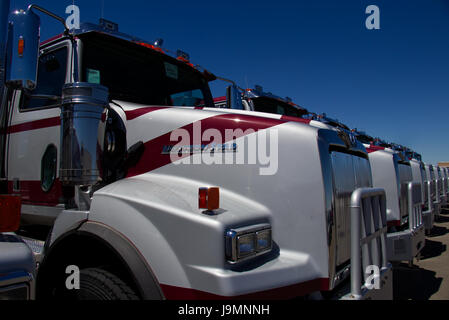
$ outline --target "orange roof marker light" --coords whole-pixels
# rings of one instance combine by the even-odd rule
[[[24,51],[24,40],[23,36],[20,36],[19,40],[18,41],[18,53],[19,57],[23,57]]]
[[[157,47],[155,47],[155,46],[148,43],[142,42],[138,42],[136,43],[147,48],[149,48],[153,50],[157,51],[161,53],[166,53],[161,49],[163,48]]]
[[[211,211],[219,209],[220,205],[219,204],[219,188],[217,187],[211,187],[209,188],[199,188],[199,209],[206,209],[209,211]]]
[[[21,206],[21,198],[18,196],[4,195],[0,195],[0,232],[13,232],[19,229],[20,222]]]

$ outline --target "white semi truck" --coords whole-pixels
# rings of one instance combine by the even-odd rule
[[[430,188],[429,197],[431,203],[432,203],[434,210],[434,219],[436,220],[439,216],[441,209],[441,204],[439,194],[438,185],[438,181],[436,177],[433,165],[427,164],[425,164],[426,177],[427,181],[428,184]]]
[[[369,156],[369,162],[366,166],[366,172],[361,173],[357,165],[346,163],[347,168],[352,166],[354,171],[362,176],[369,177],[369,185],[386,190],[387,201],[388,239],[387,246],[389,261],[411,261],[417,256],[424,246],[425,242],[425,232],[422,217],[422,195],[421,190],[422,186],[421,182],[413,182],[412,171],[408,160],[399,158],[404,154],[382,147],[371,146],[369,142],[365,146]],[[311,126],[334,131],[349,145],[357,141],[349,128],[339,121],[322,114],[309,113],[306,109],[295,104],[289,99],[276,96],[269,92],[264,92],[261,86],[256,86],[255,89],[240,90],[239,96],[242,101],[240,108],[246,110],[267,112],[273,114],[277,114],[283,117],[296,117],[303,121],[307,121]],[[235,106],[227,103],[226,97],[215,98],[215,105],[220,108],[229,108]]]
[[[444,199],[445,199],[442,204],[442,207],[446,207],[447,208],[449,204],[449,178],[448,173],[449,175],[448,168],[438,165],[438,168],[439,166],[441,176],[443,189],[442,194],[444,195]]]
[[[385,195],[383,190],[371,188],[368,157],[359,143],[349,144],[334,131],[315,128],[296,118],[234,110],[219,110],[214,107],[208,83],[214,76],[193,66],[182,52],[176,57],[169,56],[157,43],[151,44],[119,32],[116,24],[104,21],[99,25],[83,24],[79,30],[69,30],[39,45],[39,11],[65,22],[44,8],[32,4],[27,10],[11,13],[6,62],[3,66],[6,78],[0,111],[1,129],[0,187],[5,199],[21,196],[21,234],[33,247],[40,261],[37,276],[37,298],[114,299],[166,299],[287,298],[325,292],[337,295],[343,285],[350,285],[341,297],[351,299],[392,298],[392,274],[385,247],[386,221]],[[80,270],[81,282],[78,290],[66,286],[67,269]],[[259,152],[249,152],[255,141],[272,157],[270,162],[250,160]],[[377,268],[378,290],[363,281],[370,266]],[[231,87],[228,96],[231,101],[236,91]],[[274,142],[262,147],[269,137]]]
[[[419,181],[413,182],[413,176],[410,162],[403,152],[393,150],[390,145],[378,139],[374,139],[364,133],[360,133],[354,132],[357,136],[364,144],[369,154],[369,158],[371,166],[374,186],[385,188],[387,196],[387,213],[389,230],[388,235],[388,256],[390,260],[395,262],[404,261],[412,262],[414,258],[418,256],[425,244],[425,227],[423,223],[422,210],[423,199],[422,198],[422,183]],[[410,204],[419,204],[419,209]]]
[[[425,164],[421,161],[421,157],[416,155],[415,153],[409,153],[408,156],[412,170],[412,175],[414,183],[415,182],[421,183],[422,187],[422,197],[423,201],[422,208],[422,213],[423,221],[425,228],[427,234],[430,234],[433,227],[434,221],[434,210],[433,203],[431,199],[431,189],[432,187],[429,180],[428,180],[425,168]]]
[[[448,202],[447,195],[447,181],[443,168],[437,165],[436,168],[438,176],[438,180],[440,181],[439,188],[440,194],[441,206],[443,207],[447,206]]]

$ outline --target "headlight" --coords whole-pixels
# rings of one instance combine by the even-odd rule
[[[248,258],[252,257],[271,251],[272,246],[271,225],[267,224],[259,224],[257,225],[233,229],[227,231],[225,240],[226,246],[225,251],[226,259],[231,263],[235,263]]]

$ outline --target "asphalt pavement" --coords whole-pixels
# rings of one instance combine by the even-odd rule
[[[431,232],[426,238],[426,242],[425,246],[421,252],[421,258],[414,260],[413,266],[404,263],[397,266],[394,270],[394,299],[401,300],[449,300],[449,209],[443,209],[439,221],[435,222],[434,227]]]

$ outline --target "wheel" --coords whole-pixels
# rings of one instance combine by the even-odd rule
[[[135,292],[125,283],[119,278],[110,272],[97,268],[88,268],[80,271],[80,289],[76,291],[77,300],[137,300],[139,299]]]

